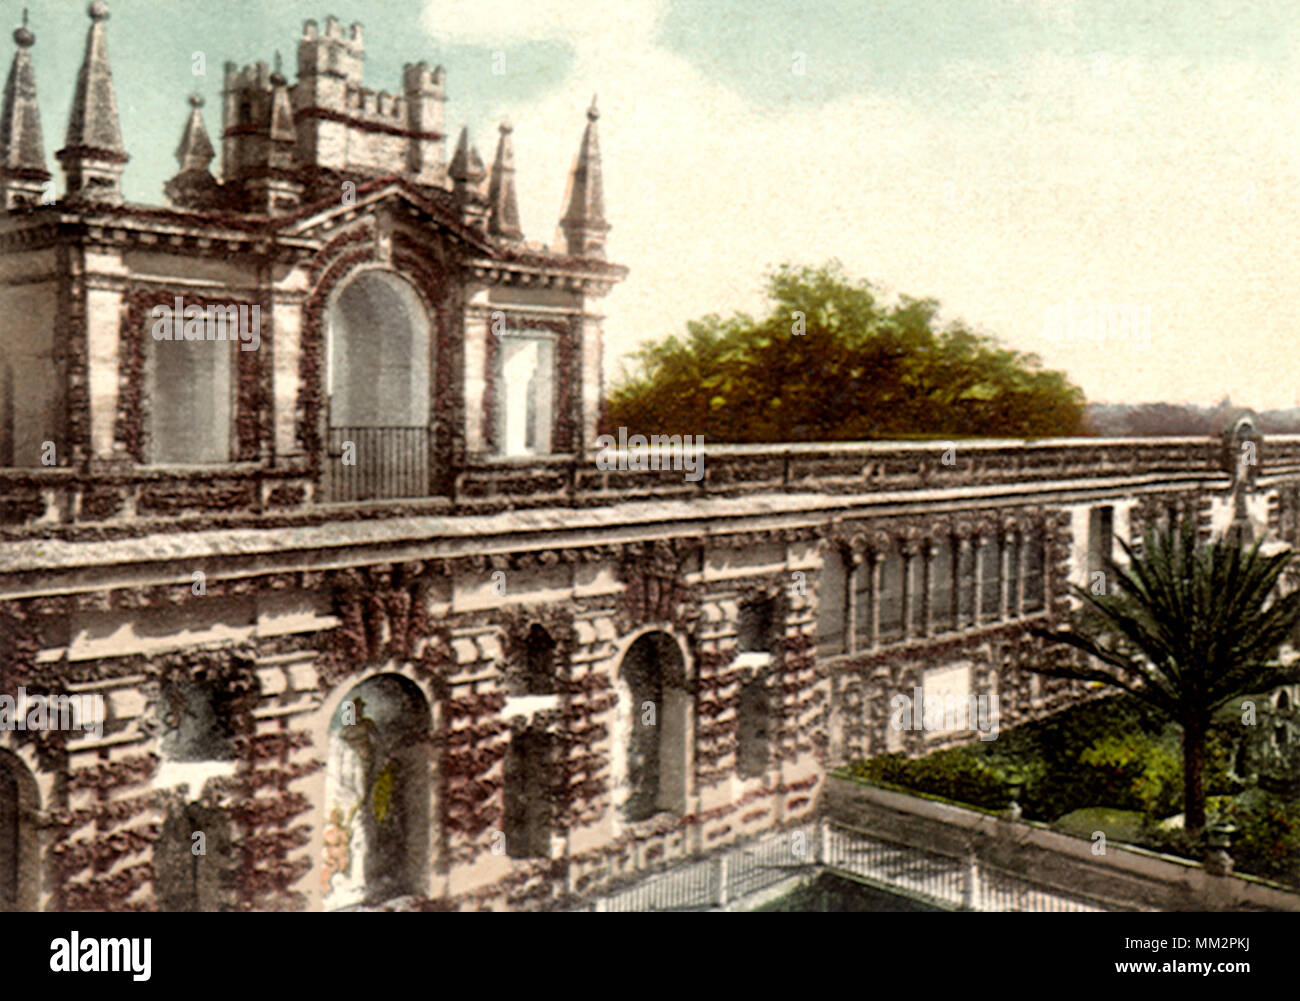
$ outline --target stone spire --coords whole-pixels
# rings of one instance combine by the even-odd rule
[[[181,171],[168,181],[164,189],[167,198],[178,207],[193,208],[207,208],[214,204],[219,187],[209,168],[215,154],[202,118],[203,98],[195,93],[189,99],[191,111],[175,154]]]
[[[521,240],[523,235],[520,223],[514,177],[515,173],[512,141],[510,137],[513,130],[508,121],[500,124],[500,137],[491,176],[488,198],[489,209],[488,231],[491,235],[507,240]]]
[[[569,180],[567,208],[560,224],[565,236],[567,254],[577,257],[604,257],[605,239],[610,227],[605,218],[601,159],[597,131],[599,113],[595,97],[587,113],[588,120],[577,159]]]
[[[0,193],[5,210],[40,202],[44,186],[51,176],[45,165],[43,138],[36,95],[35,77],[29,52],[35,41],[35,36],[27,27],[27,12],[24,8],[22,26],[13,33],[17,49],[4,90],[3,111],[0,117]]]
[[[105,0],[94,0],[87,9],[91,23],[71,109],[65,145],[57,154],[67,177],[68,197],[118,203],[122,200],[120,184],[122,169],[128,159],[122,141],[105,38],[105,24],[109,15]]]
[[[201,112],[205,102],[202,97],[196,94],[189,97],[191,112],[183,133],[176,155],[182,173],[194,170],[207,172],[216,152],[210,141]]]
[[[454,156],[448,168],[448,175],[453,183],[453,191],[460,209],[461,220],[472,227],[481,231],[485,229],[487,214],[487,203],[482,191],[483,182],[486,176],[486,170],[478,151],[469,143],[468,128],[464,127],[461,132]]]

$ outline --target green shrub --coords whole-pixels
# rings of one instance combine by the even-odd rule
[[[1181,810],[1183,772],[1180,745],[1167,733],[1158,738],[1140,733],[1126,736],[1111,734],[1100,737],[1079,756],[1080,764],[1094,768],[1096,772],[1089,792],[1097,802],[1111,803],[1128,810],[1138,810],[1152,817],[1165,817]]]
[[[977,749],[963,747],[940,751],[922,758],[909,759],[900,754],[891,754],[856,762],[848,767],[849,774],[874,782],[885,783],[989,809],[1002,809],[1008,804],[1007,788],[998,773],[985,761]]]
[[[1294,885],[1300,885],[1300,804],[1293,799],[1281,799],[1260,790],[1251,790],[1233,801],[1223,816],[1237,828],[1230,850],[1236,870]]]

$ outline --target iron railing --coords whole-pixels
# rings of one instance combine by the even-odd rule
[[[427,427],[331,427],[328,432],[328,445],[322,480],[323,499],[327,502],[339,502],[422,497],[429,493],[429,433]]]

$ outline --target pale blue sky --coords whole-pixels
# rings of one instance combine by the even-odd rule
[[[193,90],[207,98],[206,125],[219,146],[221,67],[282,55],[292,75],[303,20],[330,15],[366,26],[366,85],[395,91],[404,62],[442,63],[448,71],[448,132],[467,122],[485,159],[490,159],[500,116],[514,120],[521,204],[528,239],[550,242],[590,93],[600,91],[612,257],[632,267],[632,277],[608,302],[609,365],[643,338],[665,336],[702,312],[760,308],[763,270],[788,259],[809,264],[839,257],[850,271],[892,290],[938,297],[950,312],[1068,370],[1094,399],[1216,399],[1224,393],[1255,406],[1288,405],[1300,399],[1300,351],[1286,351],[1262,372],[1257,361],[1296,339],[1300,166],[1300,5],[1291,0],[930,0],[823,0],[809,5],[740,0],[430,0],[423,2],[110,0],[108,43],[128,153],[124,187],[132,201],[159,204]],[[85,2],[29,3],[47,153],[60,149],[88,22]],[[1046,333],[1044,319],[1065,303],[1150,308],[1152,330],[1145,336]],[[207,55],[207,76],[191,75],[194,51]],[[14,26],[21,6],[5,7]]]

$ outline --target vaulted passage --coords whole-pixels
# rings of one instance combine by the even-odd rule
[[[376,904],[399,896],[425,893],[429,834],[430,782],[428,749],[429,707],[414,683],[397,675],[378,675],[355,687],[340,702],[331,721],[329,758],[326,782],[326,819],[322,873],[327,910],[360,904]]]

